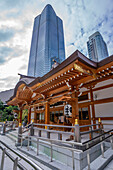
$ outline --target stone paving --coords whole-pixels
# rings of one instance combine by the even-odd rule
[[[103,169],[105,170],[113,170],[113,160],[106,166],[107,167]]]
[[[70,168],[70,167],[60,163],[60,162],[54,160],[53,162],[50,162],[50,158],[49,158],[45,155],[36,156],[36,152],[35,152],[31,149],[29,152],[30,154],[34,156],[35,154],[36,158],[37,159],[33,159],[33,157],[29,156],[28,155],[26,147],[22,147],[22,150],[25,151],[24,153],[22,151],[22,154],[26,156],[36,163],[37,164],[42,168],[45,170],[52,170],[50,169],[57,170],[72,170],[72,168]],[[4,136],[0,135],[0,140],[1,140],[6,143],[11,147],[17,151],[21,152],[15,147],[15,142],[10,139],[6,136]],[[11,170],[13,169],[13,165],[11,161],[8,157],[5,157],[5,163],[4,170]],[[109,165],[106,166],[105,170],[111,170],[111,169],[113,170],[113,161],[112,160],[109,164]],[[27,170],[31,170],[34,168],[32,168],[26,163],[21,160],[19,161],[25,166]],[[84,135],[81,140],[83,141],[81,142],[85,141],[89,139],[89,135]],[[58,138],[56,134],[51,134],[51,138],[53,139],[57,139]],[[17,130],[15,131],[9,133],[12,133],[13,135],[17,135]],[[69,136],[64,135],[63,138],[64,141],[67,138],[69,138]],[[0,151],[0,164],[1,162],[1,156],[2,154],[0,149]],[[46,137],[46,133],[42,133],[42,136],[45,137]],[[98,134],[94,134],[95,137]],[[16,156],[14,154],[12,155],[15,156],[16,159]],[[26,152],[26,155],[25,153]]]
[[[15,142],[11,140],[11,139],[6,136],[4,136],[0,135],[0,140],[4,142],[12,148],[16,150],[16,151],[21,153],[26,156],[31,160],[41,167],[44,170],[52,170],[50,169],[55,170],[71,170],[73,169],[69,167],[64,165],[65,164],[61,164],[61,163],[56,161],[50,162],[50,158],[46,157],[48,156],[42,155],[35,157],[38,159],[33,159],[32,157],[27,155],[24,153],[19,151],[15,146]],[[4,170],[13,170],[13,164],[11,160],[6,156],[5,157],[5,161]],[[19,162],[27,169],[25,170],[32,170],[33,168],[24,161],[20,159],[19,158]],[[29,150],[30,155],[36,155],[36,152],[32,151],[34,150]],[[2,153],[1,149],[0,152],[0,162],[1,164]],[[11,154],[12,156],[16,158],[16,155],[15,154]],[[26,147],[21,148],[26,151],[27,151]],[[41,161],[36,161],[39,159]],[[8,151],[9,153],[12,151]],[[19,170],[19,168],[17,169]]]
[[[5,136],[1,136],[0,134],[0,140],[4,142],[10,146],[10,147],[14,149],[18,152],[19,152],[15,146],[15,142],[12,141],[12,140]],[[5,155],[5,159],[4,170],[13,170],[13,164],[11,160],[6,156]],[[19,159],[19,161],[23,166],[24,164],[25,169],[28,170],[32,170],[33,168],[27,163],[21,159]],[[48,168],[36,161],[32,159],[28,156],[26,156],[26,155],[22,153],[24,155],[32,160],[36,163],[38,164],[36,165],[38,165],[44,169],[50,170]],[[14,158],[18,157],[10,151],[6,150],[10,153],[11,153],[11,154]],[[2,153],[1,149],[0,152],[0,162],[1,164]]]

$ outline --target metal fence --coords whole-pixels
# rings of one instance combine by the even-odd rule
[[[91,139],[93,138],[93,133],[96,132],[100,132],[98,133],[102,134],[102,127],[100,123],[99,124],[87,125],[79,126],[79,124],[75,124],[75,126],[67,126],[57,125],[43,124],[39,124],[33,123],[31,127],[32,131],[33,134],[34,131],[32,130],[36,130],[38,132],[38,136],[41,137],[41,132],[43,131],[47,133],[47,138],[50,138],[50,134],[53,133],[57,133],[58,135],[58,139],[61,140],[62,140],[62,135],[65,134],[72,135],[74,139],[75,142],[81,142],[81,136],[87,134],[89,134]],[[70,131],[69,132],[65,131],[53,130],[50,128],[58,129],[56,128],[61,128],[70,129]],[[80,131],[81,128],[89,128],[89,130],[81,132]],[[41,127],[45,127],[45,129],[43,128],[38,128]],[[35,134],[31,135],[32,136]],[[97,128],[94,128],[95,127]]]
[[[26,162],[33,168],[36,170],[42,170],[42,168],[40,167],[35,163],[28,158],[24,156],[10,147],[2,141],[0,141],[1,146],[0,147],[1,151],[2,149],[2,154],[0,166],[0,170],[3,170],[4,169],[5,159],[5,155],[7,155],[10,159],[11,161],[12,159],[13,165],[13,170],[17,170],[17,166],[18,167],[23,170],[27,169],[23,166],[24,165],[20,163],[19,160],[20,158]],[[16,158],[13,156],[12,155],[13,152],[16,156]],[[11,152],[8,152],[9,151]]]
[[[27,136],[27,139],[25,135],[20,135],[21,143],[21,148],[22,146],[23,140],[26,139],[28,141],[27,148],[29,150],[30,143],[31,141],[37,144],[37,155],[39,155],[39,151],[40,149],[39,145],[41,144],[50,146],[51,154],[50,158],[51,160],[52,162],[53,160],[53,146],[56,146],[57,147],[66,149],[72,151],[72,162],[73,170],[75,170],[74,155],[75,150],[77,152],[83,152],[87,151],[87,160],[88,170],[90,170],[90,156],[89,151],[90,149],[98,144],[102,145],[101,146],[101,152],[103,159],[104,157],[104,142],[106,139],[110,139],[111,145],[112,150],[113,148],[113,138],[112,140],[113,134],[112,135],[113,130],[113,129],[100,135],[96,137],[95,137],[92,139],[82,143],[78,142],[73,142],[57,140],[49,139],[36,136]],[[78,146],[78,150],[77,148]]]

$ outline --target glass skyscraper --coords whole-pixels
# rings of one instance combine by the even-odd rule
[[[28,72],[28,76],[40,77],[44,75],[51,70],[52,64],[54,63],[53,59],[60,63],[64,60],[65,60],[65,53],[64,40],[63,25],[62,21],[56,14],[51,5],[47,5],[44,9],[41,14],[36,17],[34,21],[34,26],[33,30],[31,46],[29,59]]]
[[[89,41],[87,43],[88,52],[89,56],[90,59],[97,62],[107,57],[108,57],[108,52],[106,44],[103,39],[103,38],[99,32],[95,32],[94,34],[89,37]]]

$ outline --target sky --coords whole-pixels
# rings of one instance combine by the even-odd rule
[[[103,37],[103,38],[107,45],[108,49],[109,56],[113,54],[113,0],[0,0],[0,91],[2,91],[14,88],[19,79],[18,73],[25,75],[27,75],[28,63],[31,42],[33,26],[34,18],[41,13],[43,9],[47,4],[51,4],[54,9],[56,13],[63,21],[65,42],[66,58],[71,55],[74,51],[78,50],[88,57],[87,46],[88,37],[95,32],[99,31]]]

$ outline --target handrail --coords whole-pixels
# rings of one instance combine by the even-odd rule
[[[104,125],[113,125],[112,123],[101,123]]]
[[[90,140],[89,140],[85,142],[82,143],[84,144],[90,142],[94,140],[103,136],[104,135],[109,133],[113,131],[113,129],[110,130],[106,132],[104,132],[104,134],[99,135]]]
[[[0,145],[0,149],[4,152],[5,150],[5,154],[14,162],[15,160],[13,156],[4,149],[6,148],[2,148]],[[18,162],[18,165],[17,165],[20,169],[24,170],[24,168],[22,164]],[[3,166],[3,165],[2,164],[2,166]]]
[[[35,169],[38,170],[42,170],[42,168],[38,166],[38,165],[28,158],[19,153],[7,145],[7,144],[0,140],[0,143],[6,147],[8,149],[18,156],[25,161]],[[18,164],[17,165],[18,167]]]
[[[28,135],[30,136],[23,135],[20,135],[20,139],[21,137],[22,136],[32,138],[36,138],[37,140],[37,138],[41,140],[47,141],[56,142],[62,143],[71,144],[72,146],[72,144],[80,146],[84,146],[82,145],[84,144],[77,142],[70,141],[72,142],[66,141],[57,140],[55,139],[56,140],[52,139],[44,138],[45,137],[32,136]],[[26,137],[26,139],[27,139],[27,138]]]
[[[24,129],[25,128],[29,128],[32,124],[33,123],[29,123],[29,124],[22,128]]]
[[[45,144],[50,146],[51,152],[51,162],[52,160],[52,155],[53,149],[52,151],[52,146],[54,146],[70,150],[71,152],[72,150],[72,160],[73,170],[75,169],[74,164],[74,151],[81,152],[87,151],[87,155],[88,169],[90,170],[90,157],[89,150],[92,146],[89,145],[89,142],[94,141],[92,140],[85,142],[81,143],[75,142],[70,142],[57,140],[49,139],[40,137],[32,136],[28,136],[27,141],[28,139],[28,151],[29,149],[29,142],[32,141],[36,143],[37,143],[37,156],[39,153],[39,144]],[[109,136],[102,138],[103,135],[104,137],[104,135],[109,133],[113,131],[113,129],[109,131],[102,135],[98,135],[100,136],[94,138],[94,139],[98,138],[100,139],[97,143],[93,143],[93,147],[94,146],[100,143],[101,143],[101,147],[102,157],[104,157],[104,150],[103,141],[104,141],[109,138],[113,136],[113,134],[110,134]],[[22,146],[23,135],[20,136],[21,140],[21,148]],[[66,144],[70,144],[71,146],[70,148],[69,145],[62,145],[62,143]],[[80,146],[83,148],[78,147],[80,148],[76,148],[76,146]],[[32,140],[32,138],[38,139],[36,140]],[[112,140],[109,141],[111,141],[111,145],[113,145]],[[46,141],[51,142],[49,143],[45,142],[47,143],[43,142]],[[85,145],[85,150],[84,148]],[[100,138],[101,136],[101,140]]]
[[[50,124],[43,124],[33,123],[33,125],[42,126],[55,127],[68,128],[75,128],[75,126],[70,126],[60,125],[56,125],[52,124],[54,125]],[[86,127],[90,127],[95,126],[100,124],[93,124],[91,125],[86,125],[78,126],[81,128]]]
[[[92,124],[90,125],[86,125],[78,126],[81,128],[86,127],[90,127],[95,126],[100,124]]]
[[[54,127],[69,128],[74,128],[74,126],[69,126],[57,125],[47,124],[43,124],[33,123],[33,125],[43,126]]]
[[[75,132],[69,132],[59,131],[47,129],[37,128],[38,127],[33,127],[33,129],[41,130],[44,131],[54,133],[60,133],[64,134],[62,133],[67,134],[73,134]]]
[[[81,152],[82,152],[84,151],[74,148],[75,142],[73,143],[74,142],[69,142],[63,141],[63,143],[68,143],[69,144],[70,143],[72,147],[72,148],[66,145],[65,146],[61,145],[60,145],[53,143],[53,141],[58,142],[62,143],[61,142],[61,141],[49,139],[43,138],[43,140],[42,139],[42,138],[34,136],[36,137],[34,138],[38,139],[34,141],[34,140],[31,139],[35,137],[33,136],[27,136],[29,137],[25,139],[28,140],[28,146],[27,147],[29,151],[29,142],[32,141],[36,143],[37,143],[37,156],[39,153],[39,144],[45,144],[50,146],[51,153],[50,151],[51,159],[51,163],[53,159],[53,146],[55,146],[61,148],[70,150],[72,153],[72,162],[73,170],[75,170],[74,155],[74,151]],[[22,142],[23,140],[22,135],[18,138],[21,138],[21,148],[22,146]],[[42,141],[46,141],[51,142],[49,143],[45,142],[45,143]],[[76,144],[78,144],[77,142]]]
[[[22,133],[24,133],[30,130],[30,126],[33,124],[31,123],[29,124],[24,127],[22,127]]]

